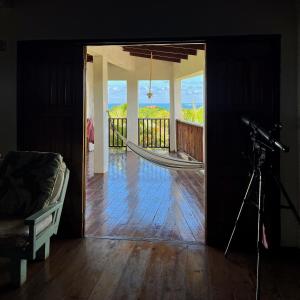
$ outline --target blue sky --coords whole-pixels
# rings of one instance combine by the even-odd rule
[[[108,83],[108,103],[126,103],[127,101],[127,82],[122,80],[109,80]]]
[[[198,75],[200,76],[189,77],[191,78],[183,79],[181,82],[181,99],[182,103],[194,103],[192,102],[204,104],[203,103],[203,75]]]
[[[181,80],[181,103],[190,103],[203,104],[203,75],[200,75]],[[127,85],[126,81],[117,81],[108,81],[108,102],[112,104],[127,103]],[[169,103],[169,80],[152,80],[152,88],[153,96],[151,100],[152,103]],[[140,80],[138,83],[138,95],[140,103],[146,103],[150,101],[147,96],[147,93],[149,89],[149,80]]]
[[[140,103],[145,103],[149,102],[156,103],[168,103],[170,102],[169,97],[169,81],[167,80],[153,80],[151,84],[152,88],[153,97],[150,99],[146,96],[149,90],[149,80],[139,80],[138,85],[138,98]]]

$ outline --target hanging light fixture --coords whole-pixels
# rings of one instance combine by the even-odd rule
[[[152,84],[152,65],[153,55],[151,51],[150,63],[150,67],[149,82],[149,89],[147,95],[148,99],[151,99],[153,95],[151,84]]]

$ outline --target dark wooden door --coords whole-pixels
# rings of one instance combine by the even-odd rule
[[[83,84],[84,54],[85,49],[82,45],[67,43],[27,42],[19,42],[18,47],[18,95],[17,99],[18,139],[18,149],[23,150],[51,151],[61,153],[70,171],[70,179],[62,215],[60,227],[60,234],[64,236],[79,237],[83,235],[83,167],[84,155],[83,142],[84,138],[83,97],[84,88]]]
[[[207,243],[213,245],[224,246],[232,229],[248,180],[249,165],[241,153],[245,151],[249,142],[248,128],[241,123],[241,116],[247,116],[253,118],[263,126],[268,128],[274,123],[279,121],[279,97],[280,57],[280,39],[277,35],[273,37],[265,37],[225,38],[208,41],[207,46],[207,164]],[[242,223],[238,230],[235,241],[245,245],[251,244],[255,247],[256,227],[256,211],[247,207],[242,217]],[[279,201],[278,192],[274,191],[270,196],[271,200],[271,231],[270,235],[273,243],[278,243],[279,237]],[[275,156],[275,168],[278,173],[278,156]]]

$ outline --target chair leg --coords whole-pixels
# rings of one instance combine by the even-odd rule
[[[27,260],[25,259],[12,259],[11,262],[11,271],[10,269],[11,275],[11,281],[12,285],[16,287],[20,287],[23,283],[25,283],[27,276]]]
[[[36,259],[39,260],[46,260],[48,258],[50,250],[50,239],[48,239],[40,248],[37,252],[36,255]]]

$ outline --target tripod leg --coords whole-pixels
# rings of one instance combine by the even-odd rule
[[[260,257],[261,253],[262,235],[262,218],[263,208],[262,189],[262,175],[260,169],[259,172],[259,188],[258,207],[258,214],[257,233],[257,256],[256,275],[256,300],[260,300],[260,282],[261,264]]]
[[[280,189],[286,200],[287,201],[290,208],[294,214],[300,226],[300,217],[297,211],[288,194],[280,180],[273,174],[272,175],[276,183]]]
[[[253,170],[250,181],[249,182],[247,189],[242,202],[240,209],[235,222],[234,227],[232,231],[231,235],[226,248],[224,255],[226,257],[234,235],[242,212],[246,201],[248,197],[251,186],[252,186],[256,171],[254,170]]]

